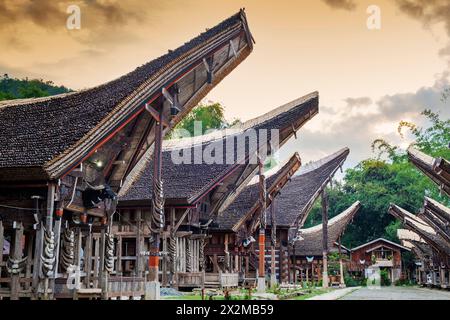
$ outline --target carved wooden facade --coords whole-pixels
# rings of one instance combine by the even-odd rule
[[[252,52],[253,40],[248,27],[245,12],[241,11],[183,45],[121,77],[92,89],[45,98],[5,101],[0,104],[0,144],[2,148],[0,159],[0,243],[3,250],[0,254],[0,296],[9,298],[108,297],[134,291],[144,292],[146,279],[142,273],[129,278],[117,277],[117,269],[125,269],[137,261],[120,261],[116,252],[124,249],[127,235],[114,236],[112,228],[117,204],[117,194],[130,185],[138,171],[138,163],[147,165],[147,159],[156,158],[159,163],[161,159],[154,151],[164,135],[174,126],[215,86]],[[163,186],[161,186],[161,196],[158,201],[163,201]],[[144,213],[141,224],[148,218]],[[144,245],[133,250],[146,249]]]

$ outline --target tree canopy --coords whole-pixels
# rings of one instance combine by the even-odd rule
[[[448,199],[440,195],[438,187],[412,164],[408,160],[406,151],[381,139],[373,141],[372,147],[377,156],[362,161],[355,167],[346,170],[343,182],[334,181],[333,187],[328,189],[330,207],[328,216],[332,217],[343,211],[355,201],[360,200],[362,205],[359,213],[355,217],[353,223],[349,225],[343,237],[343,244],[350,247],[356,246],[379,237],[383,237],[393,241],[399,242],[396,231],[402,224],[387,212],[390,203],[394,203],[413,213],[417,213],[423,205],[423,200],[425,195],[437,200],[444,204],[449,205]],[[399,134],[403,135],[405,129],[410,131],[415,138],[414,147],[430,156],[450,159],[450,150],[448,146],[450,139],[450,119],[441,119],[439,114],[426,110],[421,114],[429,120],[430,126],[425,128],[419,127],[412,123],[401,121],[398,127]],[[305,225],[307,227],[320,223],[322,219],[319,200],[315,205]]]
[[[52,81],[45,81],[41,79],[30,79],[26,78],[24,79],[10,78],[8,74],[4,74],[0,79],[0,100],[6,100],[28,98],[32,98],[41,97],[59,94],[64,93],[72,91],[64,86],[55,86]]]
[[[229,122],[225,119],[224,112],[225,108],[219,102],[211,102],[207,103],[202,103],[197,106],[184,118],[178,124],[166,138],[170,139],[188,136],[196,136],[205,134],[208,131],[216,129],[222,129],[230,127],[240,122],[238,119]]]

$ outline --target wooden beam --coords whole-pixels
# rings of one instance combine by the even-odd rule
[[[188,214],[191,209],[192,208],[187,208],[189,209],[186,209],[182,216],[179,220],[174,227],[173,231],[171,232],[176,233],[178,229]]]
[[[23,252],[22,251],[23,226],[21,222],[18,222],[15,228],[14,233],[11,244],[10,250],[10,254],[14,260],[18,261],[22,259]],[[11,300],[19,300],[20,282],[20,274],[11,274]]]
[[[34,299],[38,298],[39,280],[40,273],[41,267],[41,259],[40,259],[42,251],[43,241],[43,236],[44,230],[42,222],[40,222],[37,226],[36,233],[34,249],[33,266],[32,284]]]
[[[52,289],[52,295],[54,295],[55,289],[55,283],[57,276],[58,272],[59,258],[60,246],[61,240],[60,242],[61,236],[61,230],[62,216],[60,216],[56,219],[53,230],[55,237],[55,262],[53,274],[50,284],[50,288]],[[57,212],[58,214],[58,209]],[[61,213],[62,215],[62,210]]]
[[[98,288],[98,286],[99,280],[98,282],[99,276],[99,255],[100,251],[99,244],[99,237],[97,236],[93,239],[94,241],[94,263],[93,267],[94,271],[93,276],[94,280],[93,281],[93,286],[94,288]]]
[[[142,238],[141,225],[142,211],[138,209],[138,210],[135,211],[135,216],[137,233],[136,238],[136,259],[135,274],[138,278],[142,276],[142,265],[141,250],[142,252],[141,243],[142,245],[141,238]]]
[[[4,237],[4,229],[2,220],[0,220],[0,276],[2,272],[3,259],[3,255]]]
[[[84,262],[86,275],[84,281],[85,279],[85,284],[86,288],[90,288],[91,271],[92,267],[92,263],[91,259],[92,255],[92,233],[89,229],[86,239],[85,247],[84,252]]]
[[[230,48],[228,58],[232,55],[229,54],[232,53],[235,58],[237,56],[237,52],[235,48],[232,40],[230,40],[229,43],[229,50]]]
[[[263,164],[262,159],[258,156],[259,176],[259,190],[260,212],[260,219],[259,244],[259,255],[258,278],[265,278],[265,229],[266,225],[265,221],[266,217],[266,206],[267,202],[266,185],[265,177],[263,174]]]
[[[207,73],[210,73],[211,72],[208,62],[207,63],[206,58],[202,58],[204,59],[202,60]]]
[[[31,272],[33,260],[32,262],[33,246],[33,244],[35,236],[35,233],[31,232],[27,234],[26,241],[26,245],[27,255],[28,259],[27,259],[25,275],[26,278],[31,278]],[[30,289],[30,283],[26,282],[25,287],[26,291]],[[0,260],[0,265],[1,263],[1,258]],[[1,249],[3,247],[1,246],[0,246]]]
[[[145,107],[146,111],[148,111],[151,115],[157,122],[161,122],[165,127],[170,127],[170,123],[167,119],[167,118],[163,116],[160,112],[153,108],[150,104],[146,104]]]
[[[324,288],[328,288],[328,256],[327,258],[328,252],[328,199],[327,194],[325,188],[322,193],[322,237],[323,259],[323,281],[322,283]]]
[[[116,271],[118,275],[121,275],[122,271],[122,238],[119,234],[118,239],[116,252],[117,256],[117,262]]]
[[[100,249],[99,256],[100,254],[99,268],[99,272],[100,286],[102,290],[102,299],[107,299],[108,295],[108,279],[109,273],[105,271],[105,253],[106,247],[105,249],[106,241],[106,229],[102,227],[100,238]]]

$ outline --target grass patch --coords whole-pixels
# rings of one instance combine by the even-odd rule
[[[330,288],[312,288],[314,289],[310,289],[304,290],[305,294],[292,298],[292,300],[305,300],[315,296],[330,292],[334,290]]]

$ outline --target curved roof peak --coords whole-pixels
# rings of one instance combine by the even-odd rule
[[[180,149],[190,147],[192,147],[206,143],[210,143],[215,141],[219,141],[232,136],[236,136],[250,129],[256,128],[265,124],[269,124],[271,121],[275,121],[277,118],[298,108],[307,107],[304,105],[318,99],[319,95],[317,91],[311,93],[291,101],[264,114],[255,118],[248,120],[243,123],[237,124],[229,128],[215,130],[206,134],[192,137],[185,137],[177,139],[173,139],[164,141],[164,149],[167,150]],[[311,115],[316,114],[319,106],[315,104],[314,108],[304,111],[310,113]],[[280,129],[281,125],[278,123],[273,123],[273,129]],[[288,123],[284,123],[284,125],[291,125]]]

